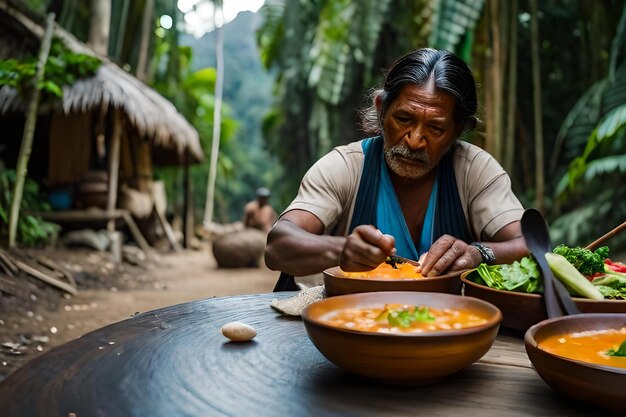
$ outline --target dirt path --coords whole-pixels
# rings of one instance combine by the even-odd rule
[[[0,380],[13,371],[40,354],[91,331],[127,318],[134,314],[189,301],[221,296],[271,292],[279,273],[269,270],[263,266],[257,269],[217,269],[213,258],[208,250],[199,251],[185,251],[178,254],[172,253],[164,255],[146,272],[142,274],[140,288],[128,290],[109,288],[80,290],[77,296],[69,298],[62,298],[57,308],[52,311],[34,309],[16,314],[4,313],[5,317],[0,317],[0,343],[13,343],[20,344],[21,355],[8,354],[6,345],[0,353]]]

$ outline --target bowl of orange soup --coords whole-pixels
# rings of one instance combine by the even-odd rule
[[[323,272],[325,289],[327,296],[331,296],[355,293],[389,291],[410,291],[437,292],[455,294],[461,294],[461,282],[459,277],[463,271],[458,271],[435,277],[426,277],[422,276],[419,268],[407,263],[397,264],[397,269],[386,263],[383,263],[373,270],[360,272],[347,272],[338,267],[329,268]]]
[[[491,347],[496,337],[502,316],[496,307],[484,301],[469,297],[439,293],[394,291],[349,294],[327,298],[307,306],[301,314],[308,336],[319,351],[330,361],[339,367],[351,373],[378,380],[422,385],[438,381],[470,365],[482,357]]]
[[[529,328],[525,335],[525,347],[534,368],[544,381],[556,390],[574,399],[602,408],[626,413],[626,402],[623,397],[626,386],[626,314],[615,314],[580,314],[545,320]]]

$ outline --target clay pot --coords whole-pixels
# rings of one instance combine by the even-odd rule
[[[219,268],[235,268],[258,267],[263,255],[266,241],[266,234],[260,230],[248,228],[243,230],[227,234],[219,237],[214,240],[212,244],[212,251]]]
[[[77,201],[80,207],[85,208],[94,207],[103,209],[107,209],[108,195],[108,173],[105,171],[88,171],[77,185]]]

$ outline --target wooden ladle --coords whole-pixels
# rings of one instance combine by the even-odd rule
[[[521,219],[521,226],[523,235],[527,245],[540,267],[543,276],[544,296],[544,300],[548,317],[551,318],[580,313],[563,284],[555,278],[546,260],[545,253],[552,251],[552,246],[546,221],[542,215],[537,209],[526,209]]]

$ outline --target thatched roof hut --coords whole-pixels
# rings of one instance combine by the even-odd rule
[[[62,207],[53,207],[58,211],[46,213],[54,221],[94,220],[103,219],[113,222],[122,216],[133,232],[131,214],[142,219],[156,214],[167,234],[167,223],[164,218],[165,204],[165,192],[153,180],[153,165],[184,165],[185,205],[191,200],[188,165],[204,160],[198,133],[178,111],[174,105],[151,88],[122,69],[105,56],[100,56],[56,24],[53,35],[72,52],[98,57],[102,62],[95,75],[64,86],[62,99],[40,105],[29,169],[29,177],[46,186],[49,192],[59,192],[72,195],[71,202]],[[21,59],[37,55],[44,33],[43,27],[4,0],[0,0],[0,59]],[[27,103],[16,90],[8,86],[0,86],[0,156],[10,169],[17,158]],[[100,211],[82,210],[98,206]],[[141,236],[136,231],[136,241],[141,242]],[[186,230],[192,222],[184,221]],[[186,218],[189,210],[184,209],[183,214]]]
[[[93,77],[82,79],[70,86],[63,86],[63,100],[51,111],[61,111],[65,114],[90,112],[105,107],[119,109],[129,125],[133,127],[138,135],[149,139],[157,147],[168,153],[159,157],[166,162],[182,162],[184,152],[188,151],[192,161],[200,162],[203,158],[203,152],[200,145],[198,133],[177,110],[174,105],[155,91],[122,69],[106,57],[98,56],[103,62]],[[0,1],[0,32],[12,32],[11,36],[5,36],[0,47],[0,59],[5,59],[9,56],[14,57],[29,49],[36,52],[44,31],[42,27],[4,2]],[[11,112],[25,112],[26,104],[15,89],[3,85],[0,89],[0,116]],[[95,52],[80,42],[71,34],[56,24],[53,35],[62,40],[66,47],[73,52],[96,56]],[[4,40],[12,37],[13,43]]]

